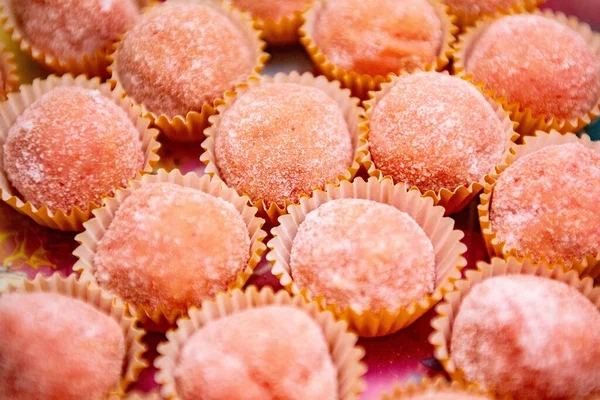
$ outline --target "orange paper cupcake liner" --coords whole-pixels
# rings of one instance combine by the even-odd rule
[[[74,86],[88,89],[97,90],[104,96],[110,99],[127,113],[139,133],[139,137],[145,157],[144,167],[137,175],[151,172],[154,166],[159,160],[157,152],[161,145],[155,140],[158,133],[155,129],[149,129],[150,120],[140,117],[140,109],[134,106],[131,101],[118,90],[111,90],[110,85],[100,83],[99,77],[89,80],[83,74],[75,78],[68,74],[61,77],[52,75],[45,79],[35,79],[31,85],[21,85],[20,92],[7,94],[9,99],[0,105],[0,151],[6,140],[9,130],[18,117],[33,103],[44,94],[57,87],[70,87]],[[0,193],[2,200],[21,213],[26,215],[42,226],[63,231],[82,231],[82,224],[90,218],[92,210],[101,206],[93,202],[89,202],[86,208],[74,207],[69,210],[50,210],[47,206],[37,207],[30,202],[24,200],[21,196],[11,185],[3,169],[0,169]]]
[[[20,79],[17,73],[17,69],[14,55],[4,44],[0,44],[0,65],[2,77],[4,81],[4,87],[0,89],[0,100],[6,100],[6,93],[14,92],[19,89]]]
[[[547,0],[520,0],[520,1],[506,9],[497,10],[494,14],[512,14],[517,13],[530,12],[536,9]],[[463,30],[469,26],[473,25],[483,16],[480,14],[470,14],[463,10],[452,7],[452,5],[448,4],[450,14],[454,15],[457,19],[456,24]]]
[[[259,78],[252,78],[247,82],[236,87],[236,92],[226,95],[224,103],[217,108],[218,114],[210,118],[211,126],[205,131],[206,139],[202,144],[202,148],[206,151],[201,155],[200,160],[206,165],[205,172],[221,180],[215,154],[215,145],[218,128],[223,114],[234,104],[238,97],[242,96],[253,87],[272,82],[278,83],[283,82],[294,83],[317,88],[323,91],[338,103],[346,121],[351,134],[354,153],[352,164],[343,173],[336,177],[334,183],[353,179],[368,153],[368,144],[366,138],[366,129],[360,125],[363,115],[363,110],[359,105],[359,100],[350,96],[349,90],[341,89],[338,82],[330,82],[323,77],[315,77],[309,73],[300,74],[294,71],[289,74],[278,73],[273,77],[263,76]],[[283,208],[274,202],[268,204],[261,199],[253,201],[253,205],[259,209],[262,215],[273,223],[277,222],[278,217],[285,214],[287,206],[294,203],[287,199]],[[311,194],[301,194],[300,197],[306,197]],[[330,182],[324,181],[323,186]]]
[[[304,21],[302,14],[310,7],[310,1],[307,0],[303,9],[283,16],[276,20],[270,19],[266,19],[253,16],[254,26],[262,32],[262,39],[266,41],[270,46],[287,46],[296,44],[299,41],[298,30]],[[248,13],[252,14],[249,10]]]
[[[535,136],[524,137],[524,144],[514,147],[514,153],[509,156],[503,164],[498,167],[498,173],[490,175],[490,179],[485,185],[484,190],[480,197],[480,204],[478,208],[479,220],[482,234],[488,252],[491,257],[497,256],[505,259],[512,257],[521,260],[528,258],[535,259],[532,254],[519,254],[515,248],[507,248],[506,243],[498,238],[490,220],[490,209],[494,187],[500,173],[520,157],[534,152],[546,146],[577,142],[600,153],[600,142],[594,142],[586,135],[582,135],[580,139],[576,135],[570,134],[564,135],[554,130],[549,133],[539,131]],[[552,263],[563,266],[567,269],[573,269],[579,273],[591,276],[595,279],[600,276],[600,248],[598,253],[587,255],[581,259],[559,260]],[[543,256],[540,260],[545,263],[551,262]]]
[[[190,309],[189,319],[180,319],[177,323],[177,329],[167,332],[168,341],[158,346],[159,357],[155,361],[155,366],[159,369],[155,379],[161,386],[161,393],[164,398],[170,400],[179,398],[174,377],[174,370],[178,362],[179,355],[186,341],[198,330],[208,323],[245,310],[275,305],[297,308],[307,313],[321,327],[324,337],[327,342],[333,362],[338,372],[338,393],[341,400],[357,399],[366,386],[363,376],[366,371],[366,367],[361,361],[365,353],[363,349],[356,346],[357,338],[354,334],[347,332],[347,325],[341,321],[336,321],[330,313],[320,311],[315,303],[307,303],[303,298],[296,296],[290,296],[285,290],[274,293],[272,288],[264,287],[259,291],[255,286],[251,286],[244,291],[238,289],[228,293],[219,294],[215,301],[204,301],[200,309]]]
[[[443,378],[437,378],[432,380],[428,378],[424,378],[420,383],[410,382],[403,386],[398,385],[389,393],[382,396],[381,400],[393,400],[412,399],[419,396],[429,396],[426,398],[431,398],[436,393],[442,393],[446,395],[456,395],[457,399],[463,396],[473,396],[491,399],[496,399],[491,393],[484,391],[476,384],[464,384],[456,381],[450,382]]]
[[[142,115],[151,119],[154,125],[166,136],[171,140],[182,142],[196,142],[202,140],[204,129],[209,126],[209,117],[215,114],[218,106],[224,103],[223,99],[234,93],[233,89],[224,93],[222,97],[216,99],[211,103],[204,104],[200,110],[189,111],[186,115],[171,116],[164,114],[158,114],[148,109],[143,102],[139,104],[142,109]],[[217,8],[237,24],[241,30],[247,34],[255,53],[256,60],[255,65],[248,77],[259,75],[270,56],[264,51],[266,44],[261,38],[261,32],[253,27],[253,23],[249,15],[236,9],[229,3],[218,3],[210,0],[203,3]],[[109,56],[110,62],[109,71],[112,75],[108,82],[126,92],[119,78],[118,71],[118,54],[123,42],[119,41],[115,47],[115,51]],[[184,0],[192,2],[194,0]]]
[[[436,192],[432,190],[422,191],[422,195],[434,199],[434,205],[443,206],[446,210],[446,215],[450,215],[462,211],[481,191],[486,183],[489,179],[490,174],[485,174],[478,182],[471,182],[468,186],[462,185],[455,188],[442,188]],[[519,136],[515,131],[515,124],[510,118],[509,114],[498,104],[492,99],[484,95],[489,104],[491,105],[502,124],[506,137],[505,152],[499,165],[512,153],[512,147]],[[362,123],[364,129],[368,132],[370,131],[369,121],[376,106],[390,91],[395,86],[398,76],[393,76],[390,82],[383,83],[379,91],[369,93],[370,100],[363,102],[366,112],[366,117]],[[364,159],[363,164],[369,175],[376,177],[380,180],[384,178],[391,178],[378,169],[369,153]],[[432,68],[428,68],[424,71],[435,73]],[[493,172],[499,173],[498,166],[495,166]],[[413,186],[413,189],[420,190],[419,188]],[[414,72],[423,72],[419,70]],[[400,76],[407,74],[403,73]]]
[[[487,279],[498,276],[515,275],[534,275],[544,277],[565,283],[579,291],[593,303],[600,310],[600,288],[594,288],[594,282],[590,277],[580,278],[575,271],[567,271],[560,265],[552,265],[545,263],[538,264],[532,263],[530,259],[519,260],[510,256],[506,261],[495,257],[490,263],[479,262],[477,270],[467,270],[465,278],[455,283],[455,290],[446,295],[443,302],[436,307],[437,316],[432,319],[431,324],[434,330],[428,339],[434,348],[434,355],[452,379],[462,384],[467,384],[463,373],[455,365],[451,356],[450,346],[453,324],[458,313],[461,302],[474,286]]]
[[[121,328],[125,341],[127,359],[124,368],[124,373],[118,383],[106,397],[112,399],[123,398],[126,390],[129,385],[137,380],[140,373],[147,365],[143,357],[147,347],[141,342],[146,332],[142,329],[137,327],[137,320],[128,314],[123,303],[115,297],[111,296],[95,285],[88,284],[77,280],[76,275],[71,275],[66,278],[61,277],[57,272],[47,279],[39,274],[32,280],[23,280],[17,285],[9,285],[4,293],[30,293],[39,292],[54,293],[79,300],[93,307],[100,312],[115,320]]]
[[[378,90],[383,82],[389,81],[391,74],[400,72],[391,70],[388,76],[360,74],[352,71],[348,71],[336,65],[327,58],[315,41],[315,26],[318,15],[324,5],[323,0],[316,0],[312,7],[304,13],[304,22],[299,30],[300,40],[317,69],[331,80],[341,81],[342,86],[351,90],[354,96],[364,99],[368,98],[368,92]],[[443,35],[441,49],[431,67],[436,70],[441,71],[447,66],[454,51],[453,46],[458,28],[454,25],[455,17],[448,13],[448,7],[435,0],[428,0],[435,8],[442,25]]]
[[[77,272],[81,272],[81,280],[97,283],[94,273],[94,260],[97,246],[109,227],[118,208],[133,191],[145,185],[158,182],[169,182],[185,187],[190,187],[220,198],[230,203],[238,210],[245,222],[251,240],[249,260],[245,269],[239,273],[235,281],[229,283],[229,289],[242,288],[252,274],[266,248],[263,241],[267,234],[261,229],[265,220],[255,217],[257,210],[249,206],[247,197],[240,196],[232,189],[227,188],[219,181],[212,179],[207,175],[200,177],[193,173],[182,175],[180,171],[176,169],[168,173],[162,169],[155,175],[145,175],[138,180],[132,181],[129,188],[117,191],[114,198],[106,200],[103,207],[94,211],[94,218],[84,224],[85,231],[74,238],[81,244],[73,253],[78,259],[73,268]],[[170,312],[166,312],[160,308],[152,309],[128,304],[130,312],[144,322],[151,321],[159,325],[165,322],[173,324],[177,318],[188,313],[186,309],[177,309]]]
[[[292,205],[288,208],[289,214],[279,217],[280,225],[271,230],[273,238],[267,244],[270,250],[266,257],[272,264],[272,272],[279,280],[286,290],[295,295],[301,295],[309,300],[315,300],[323,309],[330,311],[339,318],[348,321],[350,328],[363,337],[384,336],[395,332],[410,325],[440,301],[445,294],[453,289],[453,282],[461,278],[461,269],[468,263],[463,256],[467,249],[461,241],[464,235],[462,231],[454,230],[454,220],[443,216],[445,210],[441,207],[434,207],[431,198],[421,197],[418,191],[410,190],[403,184],[394,185],[390,179],[380,181],[373,177],[367,181],[357,177],[354,182],[343,181],[339,186],[329,184],[324,191],[315,191],[312,197],[303,197],[298,205]],[[408,306],[392,310],[384,309],[378,312],[369,311],[357,312],[352,308],[330,303],[321,295],[312,299],[306,291],[298,287],[291,276],[290,257],[294,239],[300,226],[309,212],[315,210],[321,205],[329,201],[341,198],[354,198],[374,200],[394,207],[409,214],[424,231],[433,244],[436,262],[436,280],[434,292],[424,298],[414,302]]]
[[[523,107],[517,102],[511,102],[505,97],[500,96],[483,82],[478,82],[473,75],[466,70],[466,62],[472,46],[489,25],[503,15],[494,17],[486,17],[481,20],[473,27],[469,28],[460,36],[455,44],[453,67],[454,74],[460,76],[476,85],[482,92],[503,106],[506,111],[510,113],[513,120],[519,124],[517,130],[521,135],[532,135],[539,130],[546,132],[553,130],[563,133],[578,132],[600,116],[600,97],[592,108],[584,115],[577,118],[567,119],[562,119],[547,115],[541,115],[534,117],[531,110]],[[552,19],[568,27],[581,35],[586,42],[591,46],[595,54],[600,58],[600,34],[593,32],[590,26],[579,21],[574,17],[568,17],[564,14],[546,9],[542,11],[537,10],[532,13]],[[514,9],[509,13],[514,14]]]

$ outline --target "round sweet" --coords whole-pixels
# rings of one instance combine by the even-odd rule
[[[87,209],[89,202],[100,203],[103,196],[112,194],[117,187],[124,187],[144,165],[144,155],[138,131],[126,111],[98,91],[75,87],[57,87],[43,95],[24,111],[10,128],[3,148],[4,156],[4,169],[11,183],[23,197],[37,207],[47,206],[51,210],[70,211],[72,207]]]
[[[129,95],[152,112],[169,116],[185,115],[191,111],[200,111],[203,105],[211,103],[253,73],[256,55],[248,36],[243,30],[241,21],[237,22],[231,19],[217,6],[206,2],[198,3],[169,2],[155,7],[141,17],[139,22],[125,35],[117,55],[117,68],[118,78]]]
[[[0,379],[0,398],[15,400],[46,399],[103,399],[118,384],[126,354],[126,342],[119,324],[109,316],[78,300],[53,293],[6,293],[0,297]]]
[[[453,190],[461,185],[467,186],[471,183],[480,181],[483,176],[493,171],[494,166],[500,163],[505,150],[506,136],[501,122],[491,105],[477,89],[463,79],[439,73],[417,73],[399,77],[394,86],[375,106],[370,123],[369,141],[372,158],[376,167],[396,182],[405,182],[424,191],[431,190],[437,192],[442,188]]]
[[[420,393],[415,395],[411,395],[406,397],[402,397],[402,399],[409,400],[485,400],[490,398],[488,396],[471,394],[471,393],[455,390],[450,389],[448,390],[432,390],[425,393]]]
[[[329,61],[347,71],[374,76],[398,72],[404,69],[411,69],[433,63],[440,52],[443,38],[442,25],[435,8],[429,0],[374,0],[370,1],[358,0],[327,0],[319,13],[315,23],[314,42]]]
[[[490,25],[481,35],[471,48],[466,63],[467,72],[473,74],[475,81],[483,82],[500,96],[505,96],[510,103],[519,103],[522,110],[530,109],[534,116],[545,115],[562,119],[578,118],[588,112],[600,98],[600,59],[591,46],[574,30],[552,19],[537,15],[526,15],[506,16]]]
[[[266,2],[263,0],[233,0],[233,3],[240,8],[251,13],[255,17],[265,20],[278,21],[282,18],[288,16],[293,16],[294,13],[303,11],[307,5],[311,4],[315,0],[273,0]]]
[[[595,227],[600,226],[600,214],[598,210],[598,199],[600,199],[600,153],[576,143],[548,146],[520,158],[504,171],[500,176],[493,191],[490,215],[492,229],[497,235],[498,240],[506,242],[506,249],[516,249],[519,255],[531,254],[536,261],[545,256],[551,262],[562,260],[582,259],[586,255],[596,255],[600,250],[600,234]]]
[[[590,301],[577,290],[564,283],[534,276],[511,275],[489,279],[475,286],[466,296],[462,302],[454,323],[451,341],[451,357],[456,367],[464,373],[467,381],[476,382],[502,396],[510,395],[517,399],[547,399],[580,398],[600,394],[600,370],[596,367],[600,356],[600,338],[597,334],[600,328],[600,312]]]
[[[174,372],[178,394],[183,400],[202,399],[210,400],[217,399],[314,399],[333,400],[338,399],[337,371],[332,361],[327,343],[319,325],[304,312],[296,308],[281,306],[268,306],[244,311],[210,322],[192,335],[184,345]]]
[[[352,140],[341,109],[336,102],[320,89],[292,83],[266,83],[252,88],[237,99],[234,104],[222,114],[222,119],[217,126],[215,149],[216,162],[222,179],[240,193],[248,194],[253,201],[262,199],[267,205],[273,202],[283,207],[286,200],[297,201],[301,193],[309,193],[316,188],[323,187],[327,181],[332,181],[352,165],[353,151]]]
[[[369,310],[376,313],[383,309],[392,310],[407,306],[433,292],[436,278],[436,269],[434,248],[430,240],[419,225],[407,214],[389,205],[362,199],[338,199],[325,203],[308,214],[299,228],[292,245],[290,260],[291,275],[299,289],[305,289],[312,298],[322,296],[329,303],[351,308],[358,312]]]
[[[136,22],[140,11],[136,0],[10,0],[11,11],[15,18],[17,25],[22,31],[25,38],[31,43],[33,47],[63,60],[70,58],[80,60],[86,55],[91,56],[97,51],[105,49],[109,43],[115,40]]]
[[[444,0],[444,3],[451,7],[452,11],[455,13],[460,13],[467,16],[476,17],[493,14],[501,10],[508,10],[512,7],[523,3],[523,0]]]
[[[168,315],[173,311],[200,305],[201,301],[225,290],[247,266],[250,250],[250,239],[246,225],[241,215],[231,203],[198,190],[169,183],[154,183],[145,185],[131,193],[117,210],[112,221],[97,246],[94,262],[94,275],[101,286],[132,304],[150,310],[160,309]]]

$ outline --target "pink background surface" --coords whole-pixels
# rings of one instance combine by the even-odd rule
[[[57,232],[42,228],[26,217],[19,214],[3,203],[0,204],[0,290],[7,282],[26,276],[32,277],[38,273],[48,275],[56,271],[66,274],[70,273],[75,259],[71,254],[76,246],[73,234]],[[444,375],[442,369],[433,358],[432,349],[427,340],[431,332],[430,321],[435,312],[431,311],[410,327],[390,336],[374,339],[361,339],[359,343],[366,351],[365,361],[369,369],[367,374],[368,388],[362,398],[369,399],[379,398],[382,392],[388,390],[393,383],[428,376]],[[201,173],[203,169],[198,160],[201,150],[199,145],[180,145],[168,142],[161,138],[163,146],[161,153],[161,167],[168,169],[179,168],[184,172],[193,171]],[[476,201],[460,214],[453,216],[459,229],[465,232],[465,242],[469,249],[467,256],[471,268],[477,261],[487,259],[480,235],[476,210]],[[547,5],[573,15],[577,15],[596,27],[600,27],[600,0],[549,0]],[[272,61],[265,72],[271,74],[279,71],[312,70],[311,64],[299,48],[275,53]],[[250,282],[259,286],[267,284],[279,287],[278,283],[269,271],[269,265],[263,260]],[[143,391],[157,390],[153,380],[154,370],[151,366],[143,374],[134,388]],[[165,339],[162,333],[151,333],[145,338],[150,349],[146,357],[151,361],[155,355],[155,345]]]

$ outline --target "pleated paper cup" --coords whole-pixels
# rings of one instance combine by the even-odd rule
[[[347,167],[345,171],[334,179],[333,184],[353,179],[368,153],[368,146],[366,137],[367,131],[360,123],[364,117],[364,110],[359,105],[359,99],[350,96],[350,91],[340,88],[339,82],[330,82],[323,77],[316,77],[309,73],[300,74],[294,71],[289,74],[279,73],[272,77],[263,76],[259,78],[252,78],[246,83],[237,86],[236,92],[226,96],[224,104],[218,106],[218,114],[210,118],[211,126],[205,131],[206,139],[201,145],[205,151],[199,159],[206,165],[205,172],[221,180],[218,163],[216,157],[215,144],[219,126],[224,114],[233,106],[238,98],[242,96],[252,88],[267,83],[277,83],[288,82],[320,89],[337,102],[343,114],[352,138],[352,144],[354,151],[352,163]],[[251,199],[254,206],[258,208],[263,216],[273,223],[276,223],[279,216],[285,214],[287,206],[294,203],[291,199],[286,200],[282,207],[274,202],[269,203],[260,199]],[[308,197],[311,193],[302,193],[300,197]],[[322,187],[330,181],[324,180]]]
[[[219,181],[212,179],[207,175],[200,177],[193,173],[182,175],[180,171],[176,169],[168,173],[162,169],[155,175],[145,175],[138,180],[132,181],[129,188],[118,191],[114,198],[106,199],[104,207],[94,210],[94,218],[84,224],[85,231],[75,238],[81,245],[72,253],[79,258],[72,270],[81,273],[81,280],[96,283],[94,260],[98,244],[103,238],[120,206],[136,189],[149,184],[160,182],[167,182],[199,190],[203,192],[222,199],[232,204],[241,215],[246,225],[250,239],[249,259],[245,269],[239,272],[235,280],[228,284],[229,289],[241,288],[252,275],[255,268],[260,261],[266,247],[263,241],[267,234],[261,229],[265,220],[255,217],[257,210],[247,205],[249,200],[245,197],[238,195],[233,189],[227,188]],[[140,305],[127,303],[130,313],[146,323],[150,321],[162,327],[163,323],[173,324],[176,319],[187,314],[187,309],[181,309],[177,308],[167,312],[161,308],[150,308]]]
[[[501,123],[506,137],[505,151],[501,159],[493,170],[483,176],[476,182],[472,182],[468,185],[461,185],[455,188],[443,188],[437,191],[429,190],[413,187],[413,188],[421,191],[422,195],[433,199],[435,205],[443,206],[446,210],[446,215],[450,215],[462,211],[481,191],[490,178],[490,174],[499,173],[498,169],[512,153],[512,148],[519,136],[515,131],[516,124],[510,119],[510,115],[497,103],[492,99],[484,94],[485,98],[492,107]],[[370,133],[370,120],[377,105],[390,91],[397,84],[398,76],[393,76],[390,81],[381,85],[381,90],[369,93],[370,100],[363,102],[366,112],[366,117],[361,124],[366,131]],[[391,177],[384,174],[376,165],[370,153],[365,157],[363,157],[363,164],[369,175],[382,179]],[[425,72],[432,73],[437,73],[428,67]],[[414,72],[423,72],[420,70]],[[400,76],[407,74],[403,73]]]
[[[182,350],[185,344],[194,333],[209,323],[246,310],[275,305],[296,308],[306,312],[320,327],[328,345],[332,361],[338,372],[338,393],[341,400],[357,399],[366,386],[363,376],[366,371],[366,366],[361,361],[365,353],[363,349],[356,346],[357,338],[354,334],[348,332],[346,323],[342,321],[336,321],[330,313],[320,311],[315,303],[310,303],[298,296],[291,296],[285,291],[274,292],[269,286],[258,290],[255,286],[251,286],[244,291],[237,289],[231,292],[218,295],[215,301],[205,301],[200,309],[191,309],[189,315],[189,319],[180,319],[177,323],[177,328],[167,333],[168,342],[161,344],[158,348],[159,355],[154,364],[159,369],[155,379],[161,386],[161,395],[168,400],[179,399],[174,374]]]
[[[380,181],[373,177],[367,181],[357,178],[353,183],[345,181],[338,186],[329,183],[324,191],[315,191],[312,197],[301,198],[300,204],[288,206],[289,215],[284,215],[279,218],[280,225],[271,230],[273,238],[268,242],[269,252],[266,257],[272,264],[272,272],[279,280],[282,286],[293,295],[301,295],[310,300],[316,301],[322,308],[330,311],[339,318],[347,321],[351,329],[363,337],[371,337],[388,335],[410,325],[440,301],[445,294],[453,289],[453,282],[461,278],[461,269],[468,263],[463,256],[467,249],[461,241],[464,235],[462,231],[454,230],[454,220],[443,216],[444,208],[433,206],[433,201],[429,198],[420,196],[418,191],[410,190],[403,184],[394,185],[389,179]],[[436,267],[436,279],[434,291],[424,298],[414,302],[408,306],[391,309],[356,311],[351,307],[331,303],[320,293],[314,299],[302,288],[296,284],[291,273],[290,260],[292,246],[299,228],[310,212],[315,210],[324,203],[341,198],[367,199],[390,205],[406,213],[414,219],[431,241],[435,253]],[[356,254],[360,257],[365,255]]]
[[[539,259],[531,254],[519,254],[516,249],[507,247],[505,242],[498,238],[490,219],[490,211],[494,187],[501,173],[519,158],[551,145],[558,145],[575,142],[600,153],[600,142],[594,142],[586,135],[582,135],[580,138],[572,134],[562,134],[556,131],[548,133],[538,131],[535,136],[524,137],[524,144],[514,147],[515,153],[510,155],[498,169],[498,173],[492,174],[480,196],[480,204],[478,208],[479,220],[482,234],[489,255],[507,259],[513,257],[521,260],[528,259]],[[581,274],[588,275],[594,278],[600,277],[600,248],[597,254],[589,254],[580,259],[564,260],[553,260],[551,264],[559,265],[567,269],[572,269]],[[541,256],[540,261],[550,263],[547,258]]]
[[[467,270],[465,278],[455,283],[455,290],[446,295],[443,302],[436,307],[437,315],[431,322],[434,332],[430,335],[429,342],[434,346],[434,355],[452,379],[462,384],[467,384],[463,374],[454,363],[450,349],[453,326],[462,301],[466,297],[473,287],[487,279],[498,276],[515,275],[534,275],[562,282],[576,289],[591,301],[600,310],[600,288],[594,288],[594,282],[590,277],[582,278],[573,270],[567,271],[560,265],[552,265],[545,263],[538,264],[532,263],[530,259],[519,260],[510,256],[506,261],[499,258],[493,258],[491,263],[479,262],[477,270]]]
[[[160,131],[171,140],[182,142],[196,142],[204,139],[203,130],[209,126],[209,117],[215,114],[218,106],[224,103],[224,99],[234,93],[233,88],[211,102],[203,105],[200,110],[189,110],[186,115],[170,115],[157,113],[150,109],[142,102],[134,100],[141,107],[143,116],[149,118]],[[228,2],[218,3],[214,0],[204,0],[202,4],[213,6],[238,25],[241,31],[245,32],[253,50],[256,61],[253,70],[249,73],[249,77],[258,75],[269,59],[269,54],[264,51],[266,44],[261,38],[261,32],[254,28],[253,22],[248,14],[236,9]],[[110,64],[108,69],[111,74],[109,81],[112,85],[126,92],[118,73],[119,69],[118,63],[119,51],[123,46],[122,38],[116,45],[113,53],[109,56]],[[195,0],[176,0],[180,2],[195,2]]]
[[[472,14],[463,9],[452,6],[451,1],[443,1],[448,5],[450,14],[454,15],[457,19],[456,24],[463,30],[470,26],[474,25],[483,16],[490,15],[486,13],[480,13]],[[502,13],[505,14],[509,14],[532,11],[545,2],[545,0],[520,0],[506,9],[501,9],[495,10],[492,14]]]
[[[126,112],[138,132],[144,155],[144,165],[142,170],[138,171],[137,176],[152,172],[154,166],[159,160],[157,152],[161,145],[155,139],[158,133],[155,129],[149,128],[150,121],[140,116],[140,109],[133,105],[132,101],[119,90],[111,90],[110,85],[100,82],[99,78],[87,79],[83,74],[75,78],[68,74],[61,77],[52,75],[45,79],[35,79],[31,85],[21,85],[20,92],[8,94],[8,99],[0,105],[0,156],[10,128],[20,115],[39,98],[53,89],[59,87],[78,87],[98,91],[105,97],[111,100]],[[27,201],[12,187],[4,170],[0,167],[0,193],[2,200],[21,213],[26,215],[42,226],[63,231],[81,231],[83,222],[87,221],[91,216],[91,211],[101,205],[90,200],[85,208],[74,207],[69,210],[51,210],[45,205],[38,207]],[[112,196],[108,192],[107,197]]]
[[[466,70],[467,59],[472,47],[488,27],[499,18],[505,16],[501,14],[493,17],[486,17],[482,19],[474,26],[468,29],[460,36],[455,44],[455,50],[453,62],[453,68],[454,74],[460,76],[476,85],[482,92],[496,101],[510,114],[512,119],[518,123],[517,132],[523,135],[532,135],[539,130],[546,132],[554,130],[564,133],[579,132],[600,116],[600,97],[588,112],[576,118],[562,119],[549,115],[533,116],[531,109],[523,107],[517,102],[511,102],[505,97],[500,96],[483,82],[477,81],[473,75]],[[596,56],[600,58],[600,34],[593,31],[589,25],[581,22],[574,17],[568,17],[564,14],[546,9],[542,11],[536,10],[532,14],[540,15],[554,20],[578,33],[592,48]]]
[[[123,398],[126,390],[129,385],[137,380],[140,373],[147,365],[143,357],[146,348],[142,341],[145,331],[137,326],[138,321],[127,313],[125,306],[119,299],[106,293],[99,287],[77,280],[76,275],[72,274],[66,278],[61,277],[57,272],[47,279],[39,274],[32,280],[23,280],[17,285],[9,285],[5,293],[32,293],[39,292],[54,293],[82,301],[104,314],[115,320],[121,328],[125,340],[126,358],[124,365],[124,371],[118,384],[107,394],[107,398],[114,399]]]
[[[420,383],[410,382],[405,385],[396,385],[392,391],[384,395],[380,400],[398,400],[420,398],[434,399],[436,394],[443,394],[449,398],[453,395],[457,398],[461,398],[461,396],[471,396],[482,399],[496,399],[491,393],[484,391],[476,384],[466,384],[455,381],[450,382],[443,378],[430,379],[428,378],[423,378]]]
[[[324,0],[315,0],[313,6],[304,13],[304,22],[299,31],[301,41],[316,68],[329,79],[341,82],[342,86],[351,90],[353,95],[362,99],[367,99],[369,91],[378,90],[383,82],[389,81],[391,75],[401,71],[392,71],[386,76],[379,75],[373,76],[366,74],[360,74],[353,71],[349,71],[335,64],[327,58],[315,40],[315,26],[318,16],[324,5]],[[454,23],[456,18],[449,14],[447,6],[436,0],[428,0],[434,7],[441,22],[443,33],[439,53],[434,61],[430,66],[424,65],[423,68],[430,67],[438,71],[442,70],[448,65],[454,51],[453,46],[458,28]],[[365,40],[369,40],[368,36]]]
[[[14,92],[19,89],[20,79],[17,73],[17,68],[14,55],[4,44],[0,44],[0,65],[2,77],[4,81],[4,87],[0,89],[0,100],[6,100],[6,93]]]

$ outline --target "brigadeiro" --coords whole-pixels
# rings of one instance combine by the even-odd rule
[[[459,26],[463,27],[474,24],[478,20],[486,16],[493,15],[497,13],[507,13],[513,10],[517,11],[524,10],[531,10],[535,9],[537,5],[544,2],[544,0],[443,0],[444,3],[449,6],[450,13],[457,16]]]

